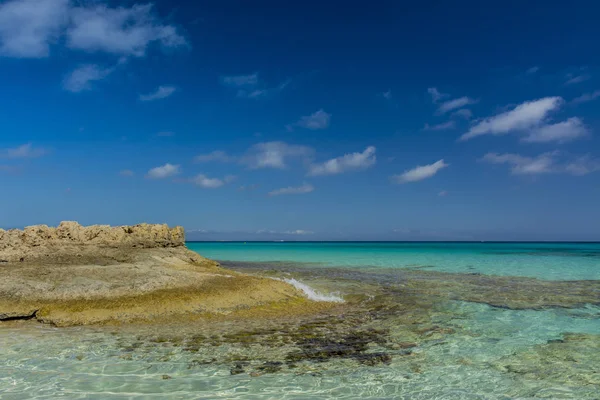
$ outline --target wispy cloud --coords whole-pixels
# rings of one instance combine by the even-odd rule
[[[288,195],[300,194],[304,194],[309,193],[314,191],[314,187],[310,184],[304,183],[303,185],[296,187],[287,187],[274,190],[268,193],[270,197],[271,196]]]
[[[181,169],[180,165],[175,165],[168,163],[165,165],[153,168],[148,171],[147,177],[151,179],[162,179],[174,176],[181,173]]]
[[[510,166],[512,175],[532,175],[552,173],[564,173],[577,176],[581,176],[600,171],[600,159],[596,159],[589,155],[578,156],[570,159],[565,154],[558,151],[544,153],[533,157],[509,153],[503,154],[489,153],[484,156],[481,161],[493,164],[506,164]]]
[[[578,97],[573,99],[570,104],[579,104],[589,102],[594,100],[598,98],[600,98],[600,90],[596,90],[596,91],[589,93],[585,93]]]
[[[542,125],[529,131],[521,140],[525,142],[536,143],[541,143],[554,142],[563,143],[583,137],[588,136],[589,132],[587,128],[579,118],[574,117],[558,123]]]
[[[221,78],[224,85],[237,87],[250,86],[254,86],[259,83],[258,78],[258,73],[252,73],[254,74],[245,75],[225,76]]]
[[[173,86],[159,86],[154,92],[144,95],[140,95],[139,98],[142,101],[152,101],[166,98],[172,95],[177,89]]]
[[[58,44],[60,38],[65,37],[67,47],[88,52],[103,52],[125,56],[143,56],[151,43],[155,42],[166,48],[173,48],[187,45],[185,38],[181,36],[173,25],[162,24],[153,14],[151,4],[112,8],[104,4],[90,3],[82,5],[68,0],[11,0],[0,5],[0,54],[11,57],[28,58],[49,57],[51,45]]]
[[[243,89],[238,90],[237,97],[253,99],[258,99],[273,95],[285,89],[289,85],[290,81],[289,80],[282,83],[275,87],[267,88],[255,88],[251,90]]]
[[[48,150],[43,148],[35,148],[31,143],[27,143],[22,145],[15,148],[0,149],[0,157],[5,158],[14,159],[37,158],[42,156],[48,153]]]
[[[227,76],[221,77],[221,82],[226,86],[238,88],[237,97],[241,98],[256,99],[260,99],[277,93],[285,89],[289,85],[291,81],[287,80],[274,87],[268,87],[261,83],[258,76],[258,72],[253,74],[245,75]]]
[[[426,123],[423,129],[427,131],[438,131],[452,129],[455,127],[455,121],[448,121],[446,122],[434,125],[430,125]]]
[[[303,161],[307,161],[314,155],[314,150],[310,147],[299,145],[291,145],[284,142],[275,141],[273,142],[267,142],[259,143],[251,147],[241,159],[241,163],[252,169],[269,168],[283,169],[287,167],[287,164],[290,159],[298,159]]]
[[[471,119],[473,115],[472,111],[468,109],[461,109],[451,114],[454,117],[458,117],[463,118],[467,120]]]
[[[420,166],[418,166],[412,169],[408,170],[401,174],[392,176],[392,182],[396,183],[401,184],[420,181],[431,177],[437,174],[440,170],[449,166],[449,164],[445,163],[443,159],[442,159],[432,164]]]
[[[535,157],[528,157],[517,154],[508,153],[504,154],[490,153],[486,154],[481,160],[488,163],[495,164],[507,164],[511,166],[511,172],[516,175],[530,175],[554,172],[556,152],[548,152]]]
[[[567,163],[565,167],[565,171],[573,175],[580,176],[586,175],[590,173],[600,171],[600,159],[595,159],[589,155],[585,155],[576,158],[572,161]]]
[[[474,104],[478,101],[465,96],[462,97],[446,101],[440,104],[435,114],[441,115],[453,110],[461,108],[467,105]]]
[[[534,66],[530,68],[525,72],[528,74],[533,74],[537,73],[540,69],[538,66]]]
[[[292,235],[311,235],[315,233],[312,231],[307,230],[303,230],[297,229],[299,230],[290,230],[282,232],[283,234]]]
[[[103,52],[127,56],[143,57],[150,43],[156,42],[165,48],[175,48],[189,45],[184,37],[180,35],[174,26],[161,24],[152,14],[152,4],[134,5],[130,8],[122,7],[110,8],[103,4],[86,7],[75,7],[70,10],[71,23],[66,33],[68,47],[91,52]]]
[[[570,85],[574,84],[581,83],[590,79],[592,77],[591,76],[587,74],[583,74],[579,75],[568,74],[567,76],[567,80],[564,85]]]
[[[449,97],[449,94],[447,94],[439,92],[437,88],[433,87],[427,89],[427,91],[431,97],[434,104],[445,98]]]
[[[92,82],[103,80],[114,71],[114,68],[104,68],[94,64],[85,64],[77,68],[67,75],[63,81],[63,88],[68,91],[75,93],[92,89]]]
[[[387,100],[391,100],[392,98],[392,91],[390,90],[387,91],[382,93],[382,97],[386,99]]]
[[[461,140],[468,140],[478,136],[487,135],[502,135],[517,131],[526,132],[532,129],[543,125],[550,113],[558,109],[564,102],[561,97],[547,97],[536,100],[528,101],[523,103],[510,110],[482,120],[470,128],[468,132],[461,136]]]
[[[267,89],[255,89],[250,91],[246,90],[239,90],[237,93],[237,97],[244,98],[257,99],[265,96],[269,93]]]
[[[287,230],[283,231],[270,229],[261,229],[253,231],[223,231],[203,229],[193,229],[189,230],[186,230],[186,234],[193,235],[201,235],[205,237],[208,235],[213,235],[217,237],[226,237],[230,239],[233,237],[246,238],[249,236],[274,238],[275,237],[288,237],[313,235],[315,232],[309,230],[299,229]],[[231,236],[236,235],[238,236]]]
[[[228,183],[229,183],[235,180],[235,176],[229,175],[222,179],[218,178],[210,178],[203,174],[199,174],[190,180],[192,183],[199,187],[209,189],[213,189],[221,187]]]
[[[438,193],[438,197],[444,197],[448,195],[448,191],[444,190],[443,190],[439,192]]]
[[[331,114],[328,113],[321,109],[308,116],[304,116],[294,125],[311,130],[320,130],[328,128],[330,123],[331,118]]]
[[[354,170],[364,169],[368,168],[376,163],[376,148],[373,146],[369,146],[362,152],[358,152],[347,154],[343,156],[331,159],[322,163],[314,164],[309,167],[309,175],[313,176],[322,175],[331,175],[338,174]]]
[[[210,153],[204,154],[199,155],[194,158],[194,161],[198,163],[215,162],[220,162],[224,163],[235,162],[237,158],[229,155],[223,151],[217,150]]]

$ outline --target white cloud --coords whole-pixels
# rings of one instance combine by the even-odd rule
[[[223,151],[216,150],[210,153],[204,154],[199,155],[194,158],[194,161],[199,163],[210,162],[222,162],[224,163],[233,162],[237,159],[234,157],[229,155]]]
[[[489,153],[482,158],[482,161],[494,164],[507,164],[511,166],[511,172],[516,175],[530,175],[554,172],[557,152],[548,152],[535,157],[528,157],[509,153],[505,154]]]
[[[331,159],[322,163],[310,165],[308,174],[312,176],[323,175],[332,175],[354,170],[365,169],[375,164],[376,162],[376,148],[373,146],[369,146],[362,152],[358,152],[347,154],[343,156]]]
[[[540,68],[537,66],[535,66],[530,68],[525,72],[528,74],[534,74],[538,72]]]
[[[467,105],[476,103],[478,101],[465,96],[459,98],[450,100],[444,102],[438,107],[437,114],[439,115],[444,114],[450,111],[461,108]]]
[[[161,24],[152,14],[152,4],[134,5],[130,8],[121,7],[115,8],[110,8],[105,5],[99,5],[91,7],[74,7],[71,11],[71,24],[67,30],[67,44],[69,48],[93,52],[97,51],[128,56],[140,57],[145,55],[147,47],[153,42],[158,42],[165,48],[173,48],[187,45],[186,40],[179,34],[174,26]]]
[[[392,98],[392,94],[391,90],[389,90],[383,93],[382,94],[383,97],[387,100],[391,100]]]
[[[254,74],[246,75],[228,76],[222,77],[222,81],[225,85],[238,87],[245,86],[254,86],[258,84],[258,73],[252,73]]]
[[[545,125],[535,128],[528,132],[526,136],[521,140],[525,142],[536,143],[556,142],[562,143],[574,140],[588,135],[589,133],[587,128],[579,118],[574,117],[558,123]]]
[[[255,99],[259,99],[264,98],[268,96],[273,95],[283,90],[289,85],[290,81],[289,80],[282,83],[276,87],[270,88],[256,88],[252,90],[240,89],[237,93],[237,97],[242,98]]]
[[[68,91],[76,93],[79,92],[92,89],[91,82],[98,81],[104,79],[114,71],[114,68],[103,68],[94,64],[86,64],[77,68],[67,75],[63,82],[63,88]]]
[[[0,150],[0,156],[4,158],[16,159],[29,158],[37,158],[47,154],[47,150],[43,148],[34,148],[31,143],[27,143],[22,145],[15,148],[11,148]]]
[[[321,109],[308,116],[304,116],[300,118],[296,125],[307,129],[314,130],[318,130],[325,129],[330,125],[331,114],[328,113]]]
[[[471,119],[473,115],[472,111],[468,109],[461,109],[451,114],[454,117],[458,117],[463,118],[467,120]]]
[[[191,182],[200,187],[210,189],[218,188],[222,186],[235,180],[235,176],[227,176],[223,179],[215,178],[210,178],[203,174],[199,174],[193,178],[192,178]]]
[[[285,89],[289,85],[291,81],[287,80],[275,87],[259,87],[258,73],[248,75],[226,76],[221,78],[222,83],[227,86],[240,88],[237,92],[236,96],[240,98],[259,99],[275,94]]]
[[[312,157],[314,150],[310,147],[298,145],[291,145],[284,142],[275,141],[273,142],[267,142],[259,143],[251,147],[241,160],[242,164],[247,165],[250,169],[269,168],[274,168],[283,169],[287,167],[287,161],[293,158],[307,160]]]
[[[441,100],[450,96],[447,94],[439,92],[437,88],[433,87],[427,89],[427,92],[431,95],[432,99],[433,102],[436,103]]]
[[[69,0],[13,0],[0,4],[0,55],[21,58],[40,58],[50,56],[50,45],[56,43],[59,38],[64,27],[68,22]]]
[[[244,98],[257,99],[265,96],[269,93],[269,89],[254,89],[256,90],[249,91],[243,90],[239,90],[237,93],[237,97]]]
[[[152,101],[166,98],[172,95],[176,90],[176,88],[172,86],[159,86],[156,91],[153,92],[146,95],[140,95],[139,98],[142,101]]]
[[[152,4],[135,5],[130,8],[123,7],[111,8],[103,4],[76,6],[71,0],[12,0],[0,5],[0,54],[11,57],[32,58],[48,57],[50,53],[50,46],[57,43],[62,36],[66,37],[66,44],[69,48],[91,52],[99,51],[126,56],[144,56],[150,43],[157,42],[167,49],[187,45],[186,40],[179,34],[174,26],[161,24],[152,14]]]
[[[419,181],[429,178],[433,176],[442,169],[449,166],[443,159],[431,164],[422,166],[418,166],[399,175],[392,176],[392,182],[400,184]]]
[[[305,230],[292,230],[290,231],[286,231],[282,232],[283,234],[292,235],[311,235],[315,233],[313,231]]]
[[[125,169],[127,170],[121,170],[118,174],[124,177],[132,177],[136,174],[133,171],[129,170]]]
[[[567,76],[568,80],[565,83],[565,85],[570,85],[580,83],[588,80],[592,77],[591,76],[586,74],[578,75],[568,74]]]
[[[311,235],[315,233],[313,231],[305,230],[295,230],[279,231],[264,229],[263,229],[253,232],[249,232],[247,233],[262,235],[268,234],[269,235]]]
[[[471,127],[468,132],[461,136],[461,140],[467,140],[479,136],[488,134],[495,135],[501,135],[516,131],[525,131],[539,126],[543,124],[551,112],[557,110],[563,103],[562,97],[547,97],[536,100],[525,102],[517,106],[511,110],[483,120]]]
[[[440,197],[444,197],[448,195],[448,192],[445,190],[443,190],[439,192],[438,195]]]
[[[434,125],[425,124],[424,130],[435,131],[446,130],[451,129],[455,127],[455,121],[447,121],[447,122]]]
[[[554,151],[545,153],[532,157],[509,153],[505,154],[489,153],[484,156],[481,160],[482,161],[494,164],[507,164],[511,166],[511,173],[515,175],[533,175],[551,173],[564,173],[576,176],[581,176],[600,171],[600,159],[593,158],[589,155],[579,156],[569,160],[565,160],[564,154],[558,151]]]
[[[193,229],[189,230],[186,230],[186,234],[195,233],[201,234],[212,233],[216,233],[216,231],[214,231],[203,229]]]
[[[586,93],[576,98],[571,101],[572,104],[579,104],[592,101],[598,98],[600,98],[600,90],[598,90],[591,93]]]
[[[287,195],[300,194],[304,194],[309,193],[314,191],[314,187],[309,184],[305,183],[301,186],[295,187],[290,187],[282,188],[268,192],[269,196]]]
[[[153,179],[162,179],[177,175],[181,172],[180,165],[175,165],[168,163],[162,166],[153,168],[148,171],[147,177]]]

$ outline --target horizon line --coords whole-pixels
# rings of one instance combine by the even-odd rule
[[[218,243],[222,242],[231,243],[278,243],[285,242],[308,243],[575,243],[600,244],[600,240],[594,240],[590,241],[582,240],[286,240],[280,239],[282,240],[186,240],[185,243]]]

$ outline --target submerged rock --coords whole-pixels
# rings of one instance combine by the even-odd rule
[[[600,335],[566,333],[561,340],[552,340],[545,344],[538,345],[526,350],[501,359],[495,363],[495,367],[501,371],[517,375],[525,379],[542,380],[564,385],[584,385],[597,386],[600,391]]]
[[[578,280],[570,281],[544,280],[530,277],[490,275],[445,272],[407,268],[390,269],[379,268],[362,271],[352,268],[327,268],[317,283],[322,284],[329,280],[336,287],[346,284],[345,299],[350,299],[357,282],[376,282],[387,294],[404,299],[404,304],[408,305],[434,301],[444,302],[450,300],[464,301],[488,304],[493,307],[504,309],[533,309],[538,310],[554,308],[578,308],[588,304],[600,305],[600,280]],[[279,263],[227,262],[226,267],[239,271],[259,272],[269,266],[272,275],[290,273],[304,281],[312,279],[304,267],[292,264],[286,265]],[[370,293],[364,289],[363,293]]]

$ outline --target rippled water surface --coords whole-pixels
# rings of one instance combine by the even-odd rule
[[[265,273],[277,279],[293,279],[326,298],[344,297],[345,303],[335,303],[330,311],[311,317],[248,321],[201,322],[172,326],[152,326],[55,328],[30,321],[17,321],[0,324],[0,399],[51,398],[125,399],[138,398],[208,399],[308,399],[312,398],[377,399],[600,399],[600,246],[594,244],[282,244],[192,243],[189,247],[206,256],[222,260],[226,266],[248,273]]]

